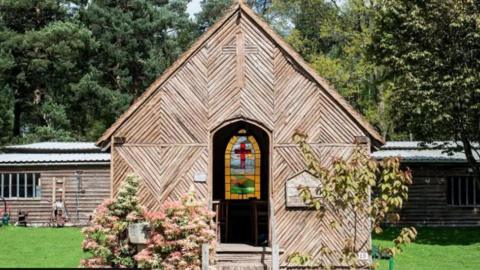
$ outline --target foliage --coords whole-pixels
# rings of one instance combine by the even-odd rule
[[[233,0],[202,0],[200,3],[201,7],[201,11],[195,15],[197,27],[197,32],[198,30],[197,36],[204,32],[220,18],[225,12],[233,3]]]
[[[0,1],[0,88],[9,93],[5,97],[10,96],[12,101],[7,103],[10,107],[6,122],[11,123],[9,131],[2,135],[9,139],[13,137],[20,139],[21,135],[26,134],[45,133],[45,128],[56,134],[66,134],[67,126],[64,121],[67,116],[65,102],[71,89],[70,84],[80,80],[85,69],[85,56],[97,46],[90,32],[82,26],[70,20],[71,16],[66,7],[70,1],[50,0],[16,1],[10,0]],[[52,112],[51,107],[52,103],[61,108],[56,117],[51,117]]]
[[[305,265],[312,260],[310,255],[306,253],[294,252],[287,257],[287,262],[291,265]]]
[[[194,37],[189,36],[191,27],[186,8],[188,1],[184,0],[166,1],[134,0],[117,1],[113,0],[92,0],[87,6],[80,10],[79,21],[85,24],[99,43],[99,51],[92,58],[92,63],[100,73],[99,84],[110,89],[136,96],[143,92],[160,73],[174,61]]]
[[[373,60],[379,65],[383,65],[388,73],[387,82],[393,89],[391,97],[391,114],[398,125],[396,130],[410,133],[417,139],[426,141],[439,140],[451,140],[459,142],[458,152],[462,149],[480,181],[480,165],[475,160],[472,145],[480,141],[480,81],[477,76],[480,72],[480,2],[471,0],[462,1],[452,0],[430,0],[426,1],[386,0],[377,5],[375,20],[377,27],[373,34],[373,41],[370,49]]]
[[[400,167],[399,158],[389,158],[379,162],[369,157],[364,147],[358,146],[349,160],[337,159],[333,161],[332,169],[323,168],[306,141],[307,136],[297,131],[292,138],[299,146],[310,173],[322,181],[322,186],[317,188],[313,195],[309,188],[299,187],[301,196],[307,204],[319,211],[319,217],[323,218],[327,210],[333,207],[339,211],[351,211],[355,219],[355,232],[358,226],[364,226],[365,222],[358,222],[366,217],[375,233],[382,233],[381,224],[387,220],[392,223],[398,221],[400,217],[398,212],[403,206],[404,201],[408,199],[408,186],[412,183],[410,170],[403,171]],[[347,237],[343,239],[344,245],[342,251],[342,262],[353,268],[361,266],[357,257],[358,249],[355,235],[353,238]],[[415,239],[417,233],[413,227],[402,231],[400,235],[395,241],[395,247],[389,251],[394,255],[398,254],[402,245],[409,243]],[[332,248],[327,246],[322,250],[326,253],[331,252]],[[332,227],[344,226],[344,224],[332,223]]]
[[[200,269],[201,265],[201,248],[202,244],[209,244],[211,250],[210,254],[214,253],[215,240],[216,236],[213,221],[214,213],[208,210],[204,204],[197,201],[193,192],[189,192],[179,202],[165,202],[160,212],[146,213],[146,217],[151,226],[151,236],[146,248],[139,252],[135,257],[141,268],[168,269]]]
[[[168,269],[199,269],[201,264],[200,258],[202,244],[209,244],[213,252],[216,235],[213,221],[214,213],[208,210],[205,205],[196,200],[194,192],[189,192],[179,201],[164,202],[160,211],[148,212],[140,205],[137,196],[139,185],[139,180],[137,176],[131,175],[126,178],[114,200],[107,200],[97,207],[92,225],[84,229],[85,240],[82,244],[83,250],[92,254],[93,256],[80,262],[82,267],[110,267],[121,268],[125,267],[132,268],[139,266],[143,268]],[[139,251],[136,246],[129,242],[128,233],[128,224],[137,223],[144,221],[148,223],[150,228],[149,241],[144,249]]]
[[[293,29],[281,31],[286,34],[287,41],[306,59],[319,74],[331,82],[335,87],[355,108],[361,112],[386,136],[394,135],[390,133],[395,124],[385,113],[385,109],[389,104],[386,98],[389,94],[390,88],[382,83],[384,75],[383,69],[378,67],[375,63],[369,61],[367,50],[368,46],[371,42],[371,33],[375,30],[374,17],[376,11],[371,4],[377,1],[349,0],[344,1],[316,0],[307,1],[299,0],[275,0],[270,11],[273,15],[270,21]]]
[[[5,0],[0,2],[0,88],[4,97],[0,103],[0,126],[4,127],[0,133],[0,143],[37,141],[42,140],[95,140],[129,105],[133,98],[141,94],[165,68],[169,66],[192,41],[194,26],[186,12],[187,0],[164,1],[142,0],[117,1],[113,0]]]
[[[136,196],[138,191],[139,183],[138,177],[130,174],[126,179],[119,190],[118,195],[115,199],[105,200],[95,211],[95,216],[91,226],[87,227],[83,231],[85,238],[82,244],[83,250],[92,254],[92,257],[81,261],[81,266],[90,268],[93,267],[113,267],[117,268],[124,267],[132,268],[136,266],[133,256],[137,253],[136,247],[129,242],[127,230],[129,224],[139,222],[144,220],[144,211],[141,207]]]

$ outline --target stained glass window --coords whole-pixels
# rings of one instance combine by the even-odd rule
[[[260,199],[260,164],[261,153],[257,142],[253,136],[247,134],[246,130],[240,130],[237,135],[232,136],[227,146],[225,153],[225,199],[241,200],[253,198]]]

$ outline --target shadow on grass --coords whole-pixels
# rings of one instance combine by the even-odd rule
[[[449,245],[470,245],[480,243],[480,227],[454,228],[438,228],[416,227],[418,234],[415,243],[419,244],[448,246]],[[372,239],[390,241],[394,239],[400,232],[401,228],[386,228],[381,235],[372,235]]]

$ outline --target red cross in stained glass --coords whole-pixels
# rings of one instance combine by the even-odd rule
[[[245,166],[246,154],[250,154],[251,152],[251,150],[246,149],[246,147],[245,143],[241,143],[240,145],[240,149],[235,149],[235,154],[240,154],[240,167],[243,169],[245,169]]]

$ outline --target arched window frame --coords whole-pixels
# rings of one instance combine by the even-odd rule
[[[227,145],[225,152],[225,199],[230,200],[245,200],[254,198],[259,200],[261,197],[261,186],[260,182],[261,168],[261,153],[260,148],[257,141],[254,136],[247,134],[245,130],[240,130],[238,133],[232,136]],[[247,137],[248,141],[252,144],[253,150],[254,160],[255,166],[253,175],[247,174],[245,175],[253,178],[254,182],[255,189],[253,194],[231,194],[232,180],[231,165],[232,153],[233,149],[240,137]]]

